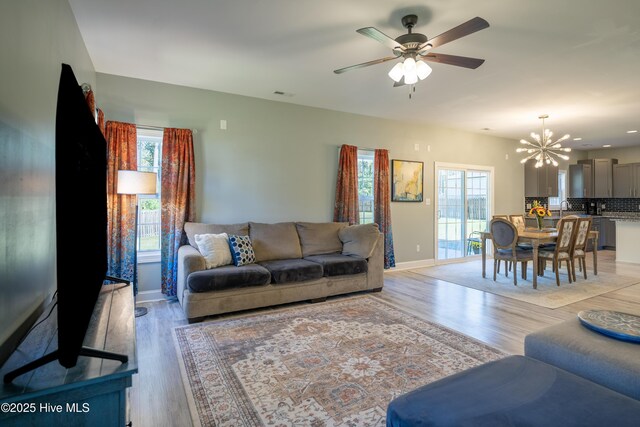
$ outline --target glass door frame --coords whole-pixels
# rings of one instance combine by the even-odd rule
[[[464,195],[464,207],[465,217],[463,222],[466,229],[467,218],[466,217],[468,204],[467,195],[467,172],[472,171],[487,172],[489,176],[488,198],[489,204],[488,220],[491,218],[495,209],[495,166],[474,165],[458,163],[435,162],[434,169],[434,228],[434,262],[436,265],[460,262],[469,259],[473,259],[481,257],[481,255],[466,255],[466,252],[461,258],[443,259],[439,259],[438,250],[438,212],[439,208],[438,185],[438,177],[440,169],[453,170],[459,170],[464,172],[464,181],[463,185]]]

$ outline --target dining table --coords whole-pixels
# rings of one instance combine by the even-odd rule
[[[553,228],[540,229],[532,228],[526,228],[518,231],[518,244],[523,243],[532,245],[533,255],[533,273],[532,278],[533,288],[537,290],[538,264],[538,257],[539,247],[544,244],[552,243],[556,242],[558,235],[557,229]],[[482,244],[481,243],[482,265],[482,277],[486,279],[486,246],[487,240],[492,240],[492,236],[490,232],[486,231],[480,233]],[[599,235],[599,231],[595,230],[591,230],[588,235],[588,239],[592,240],[593,254],[593,263],[594,275],[598,275],[597,268],[597,246]]]

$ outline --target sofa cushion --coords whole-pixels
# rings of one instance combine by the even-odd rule
[[[368,262],[363,258],[355,256],[350,256],[338,254],[327,254],[323,255],[314,255],[304,258],[306,260],[321,264],[325,277],[366,273],[368,270]]]
[[[302,258],[300,243],[295,223],[291,222],[269,224],[249,222],[249,232],[256,256],[257,262],[298,258]]]
[[[494,362],[490,362],[428,384],[393,400],[388,406],[386,425],[390,427],[407,426],[538,426],[553,427],[576,426],[636,426],[640,415],[640,402],[548,364],[522,356],[511,356]]]
[[[364,258],[369,258],[374,251],[380,232],[377,224],[363,224],[359,225],[354,225],[343,228],[339,232],[339,237],[343,244],[342,255],[355,255]]]
[[[224,265],[229,265],[233,262],[229,246],[228,236],[225,232],[220,234],[197,234],[194,236],[200,253],[204,257],[207,269],[218,267]]]
[[[271,275],[271,283],[278,284],[311,280],[318,279],[323,277],[323,269],[321,265],[317,263],[300,259],[288,259],[286,260],[280,260],[264,261],[259,264],[267,269]]]
[[[260,265],[254,264],[249,264],[240,267],[232,266],[224,266],[209,270],[195,272],[190,274],[187,279],[187,285],[192,292],[203,292],[224,290],[234,288],[253,286],[265,285],[270,283],[271,279],[269,271]]]
[[[340,253],[342,250],[342,243],[338,234],[340,230],[348,226],[348,223],[344,222],[316,223],[306,222],[297,222],[296,226],[299,237],[303,257],[321,254]]]
[[[249,227],[248,223],[228,224],[211,224],[190,222],[186,222],[184,226],[184,230],[187,236],[189,244],[195,248],[199,249],[195,240],[195,234],[219,234],[223,233],[239,235],[249,235]]]
[[[256,259],[251,240],[249,236],[229,235],[229,246],[234,265],[239,267],[245,265],[254,263]]]

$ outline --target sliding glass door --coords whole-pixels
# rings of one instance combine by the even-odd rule
[[[491,182],[492,172],[491,168],[484,168],[462,165],[436,164],[437,195],[436,204],[437,223],[436,230],[436,260],[449,260],[479,254],[479,232],[487,229],[490,218],[491,206]]]

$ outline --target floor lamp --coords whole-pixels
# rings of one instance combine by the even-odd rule
[[[138,195],[143,194],[157,194],[157,174],[152,172],[146,172],[126,170],[118,170],[117,190],[117,194],[136,195],[135,217],[134,234],[135,238],[134,251],[133,278],[134,294],[134,299],[138,292],[137,281],[137,241],[138,237],[137,233],[138,215]],[[135,307],[135,317],[139,317],[147,314],[147,307]]]

